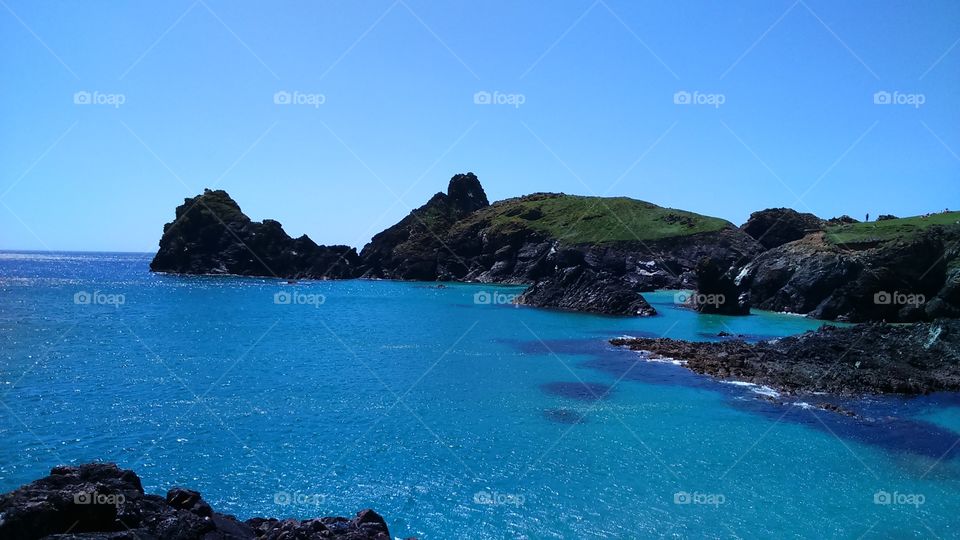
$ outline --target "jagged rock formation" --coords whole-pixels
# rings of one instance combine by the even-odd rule
[[[640,295],[623,280],[610,274],[598,274],[595,270],[581,266],[567,267],[555,275],[536,282],[518,298],[517,303],[549,308],[596,313],[647,316],[656,314],[655,309]]]
[[[463,272],[462,264],[454,249],[449,247],[444,239],[452,226],[467,214],[489,205],[486,195],[477,177],[473,173],[457,174],[450,180],[446,194],[438,192],[424,205],[414,210],[401,221],[378,234],[363,249],[360,255],[364,263],[364,277],[425,281],[454,279]]]
[[[379,258],[372,268],[376,276],[411,277],[410,267],[419,268],[416,278],[526,284],[533,286],[518,299],[520,303],[536,306],[619,315],[651,315],[655,312],[638,293],[659,288],[689,286],[694,278],[693,270],[700,257],[711,256],[728,264],[761,251],[755,241],[725,221],[624,198],[607,199],[540,193],[479,207],[448,225],[442,236],[420,241],[413,250],[411,241],[402,243],[404,257],[385,265],[386,258]],[[384,252],[393,244],[386,236],[378,236],[360,253],[366,262],[370,254]],[[413,223],[410,216],[388,232],[408,230]],[[420,265],[411,265],[410,260],[423,261]]]
[[[715,259],[704,257],[698,264],[696,268],[697,282],[697,294],[691,298],[691,306],[699,312],[709,314],[740,315],[748,315],[750,311],[750,303],[749,294],[743,291],[737,282],[734,274],[735,266],[725,267]]]
[[[230,274],[292,278],[377,278],[432,281],[474,281],[532,285],[518,300],[527,305],[619,315],[650,315],[655,312],[638,293],[661,288],[698,288],[695,298],[724,299],[724,303],[700,302],[695,307],[705,313],[748,314],[750,307],[799,313],[822,319],[858,321],[911,321],[960,316],[960,212],[862,223],[845,216],[829,220],[783,208],[756,211],[740,229],[724,220],[626,198],[584,197],[553,193],[537,193],[490,204],[476,175],[469,173],[453,176],[445,193],[439,193],[396,224],[376,235],[359,254],[348,246],[318,246],[306,236],[291,240],[277,221],[252,222],[225,192],[208,190],[177,208],[175,221],[166,225],[152,271],[201,274]]]
[[[914,233],[884,240],[837,242],[821,232],[773,249],[760,255],[740,271],[739,290],[748,292],[754,308],[799,313],[826,320],[908,322],[960,316],[960,226],[947,227],[933,226]]]
[[[800,239],[813,232],[824,230],[824,221],[811,213],[801,213],[789,208],[773,208],[752,213],[747,222],[742,225],[741,229],[759,242],[765,249],[771,249],[782,245],[788,242]]]
[[[864,324],[850,327],[825,326],[817,330],[799,335],[751,344],[738,340],[715,342],[692,342],[662,338],[619,338],[610,341],[615,345],[622,346],[661,358],[669,358],[682,361],[686,367],[696,372],[719,378],[756,383],[794,394],[820,392],[842,395],[879,394],[891,393],[911,395],[960,390],[960,320],[938,320],[934,322],[909,325]]]
[[[321,279],[354,277],[361,262],[355,249],[347,246],[319,246],[305,235],[294,240],[285,233],[280,223],[270,219],[255,223],[242,212],[238,204],[223,190],[205,190],[203,194],[186,200],[176,210],[175,220],[165,225],[159,249],[150,266],[153,271],[190,274],[226,274]]]
[[[163,497],[144,493],[140,479],[133,471],[121,469],[111,463],[92,463],[84,465],[54,467],[48,476],[0,496],[0,538],[7,540],[33,540],[37,539],[78,540],[108,539],[113,540],[308,540],[392,540],[385,521],[372,510],[362,510],[354,518],[330,517],[304,520],[257,518],[241,521],[232,516],[216,513],[198,492],[182,488],[173,488]]]

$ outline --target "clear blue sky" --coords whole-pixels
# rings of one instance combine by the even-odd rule
[[[363,2],[247,1],[81,2],[2,0],[0,4],[0,249],[152,251],[177,205],[206,186],[227,189],[253,219],[276,218],[292,236],[307,233],[317,242],[359,245],[444,188],[452,173],[475,171],[493,200],[539,191],[628,196],[743,222],[752,210],[784,205],[821,215],[916,214],[960,205],[960,3],[952,0],[916,2],[860,1],[641,2],[625,1],[504,2],[392,0]],[[324,95],[320,106],[273,103],[279,91]],[[676,105],[674,93],[721,94],[722,105]],[[478,91],[523,95],[522,105],[473,103]],[[912,102],[922,93],[922,106],[873,103],[878,90]],[[76,92],[103,100],[122,94],[122,105],[73,103]]]

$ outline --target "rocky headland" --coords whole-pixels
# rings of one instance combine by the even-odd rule
[[[532,306],[616,315],[647,316],[657,313],[639,293],[666,288],[696,290],[688,306],[706,314],[748,315],[751,308],[796,313],[826,320],[908,322],[960,316],[960,211],[899,219],[890,217],[864,224],[845,216],[828,220],[782,207],[755,212],[741,228],[721,219],[622,197],[609,198],[540,193],[490,203],[476,174],[455,174],[445,192],[439,192],[399,222],[374,236],[360,252],[348,246],[319,246],[306,235],[292,239],[276,220],[252,221],[226,192],[208,190],[177,207],[174,221],[166,225],[151,270],[185,274],[229,274],[297,279],[347,279],[354,278],[522,284],[530,286],[517,302]]]
[[[789,394],[822,392],[839,395],[887,394],[918,395],[941,391],[960,391],[960,320],[944,319],[932,322],[903,325],[869,323],[846,327],[826,325],[815,331],[779,339],[750,343],[737,339],[714,342],[693,342],[663,338],[620,338],[611,340],[611,344],[638,351],[655,359],[667,358],[679,361],[694,372],[725,380],[733,380],[765,385]]]
[[[372,510],[361,510],[354,518],[330,517],[302,520],[266,518],[254,518],[244,521],[214,511],[198,492],[178,487],[170,489],[165,497],[145,494],[140,479],[133,471],[121,469],[110,463],[91,463],[82,465],[54,467],[49,475],[0,496],[0,538],[7,540],[91,540],[95,539],[128,540],[392,540],[384,519]]]

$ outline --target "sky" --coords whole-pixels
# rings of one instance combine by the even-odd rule
[[[207,187],[227,190],[252,219],[278,219],[292,237],[305,233],[319,243],[361,245],[445,188],[452,174],[471,171],[478,175],[491,201],[537,192],[631,197],[743,223],[754,210],[784,206],[821,216],[912,215],[960,207],[960,1],[802,0],[669,2],[598,0],[547,2],[427,0],[316,1],[174,0],[160,2],[0,1],[0,249],[123,251],[153,252],[177,205]]]

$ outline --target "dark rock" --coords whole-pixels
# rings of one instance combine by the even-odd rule
[[[847,215],[841,215],[841,216],[828,219],[826,222],[827,225],[837,225],[848,224],[861,223],[857,220]]]
[[[427,281],[456,279],[466,273],[466,262],[461,254],[445,240],[449,229],[459,220],[469,213],[489,205],[487,198],[476,176],[472,173],[455,175],[450,181],[447,194],[437,193],[424,205],[414,210],[401,221],[374,236],[360,253],[364,263],[364,277]]]
[[[889,214],[880,214],[876,219],[876,221],[884,221],[889,220],[898,219],[897,216]]]
[[[696,269],[698,287],[697,292],[692,298],[694,309],[704,314],[749,315],[750,311],[749,295],[744,290],[736,278],[736,267],[723,268],[716,260],[705,257],[701,260]]]
[[[591,269],[578,266],[564,269],[555,276],[538,281],[517,298],[517,303],[550,308],[616,315],[629,315],[650,316],[656,314],[656,310],[624,279],[611,275],[600,274]]]
[[[718,342],[692,342],[662,338],[622,338],[611,340],[613,344],[662,357],[685,361],[685,366],[696,372],[720,378],[751,382],[770,386],[789,393],[824,392],[843,395],[878,394],[924,394],[940,391],[960,391],[960,320],[941,319],[930,323],[918,323],[911,325],[864,324],[848,327],[824,326],[818,330],[794,336],[751,344],[738,340]]]
[[[474,173],[470,172],[465,174],[458,174],[451,178],[448,186],[447,195],[451,204],[461,215],[465,215],[481,208],[488,206],[489,202],[480,182]]]
[[[846,416],[853,417],[859,416],[854,412],[832,403],[821,402],[816,404],[815,407],[827,411],[832,412]]]
[[[742,225],[741,229],[755,239],[767,249],[770,249],[801,238],[813,232],[824,230],[824,221],[811,213],[801,213],[788,208],[773,208],[752,213],[747,222]]]
[[[239,206],[224,190],[208,191],[186,201],[176,209],[175,220],[165,225],[159,249],[150,265],[151,271],[190,274],[231,274],[235,275],[325,279],[354,277],[358,270],[360,261],[355,249],[345,246],[319,246],[305,235],[293,240],[286,234],[279,222],[272,220],[254,222],[242,212]]]
[[[832,244],[821,233],[763,252],[740,271],[740,289],[749,291],[750,300],[754,308],[803,314],[822,319],[858,322],[869,321],[910,322],[960,316],[960,284],[956,278],[959,274],[957,246],[960,242],[960,229],[934,226],[905,239],[857,246]]]
[[[354,519],[331,517],[300,521],[257,518],[242,522],[231,516],[214,512],[198,492],[182,488],[172,488],[165,498],[144,493],[140,479],[131,470],[124,470],[111,463],[93,463],[84,465],[54,467],[50,475],[0,496],[0,538],[7,540],[33,540],[43,538],[69,539],[156,540],[305,540],[314,539],[337,540],[391,540],[384,518],[370,510],[361,510]]]

